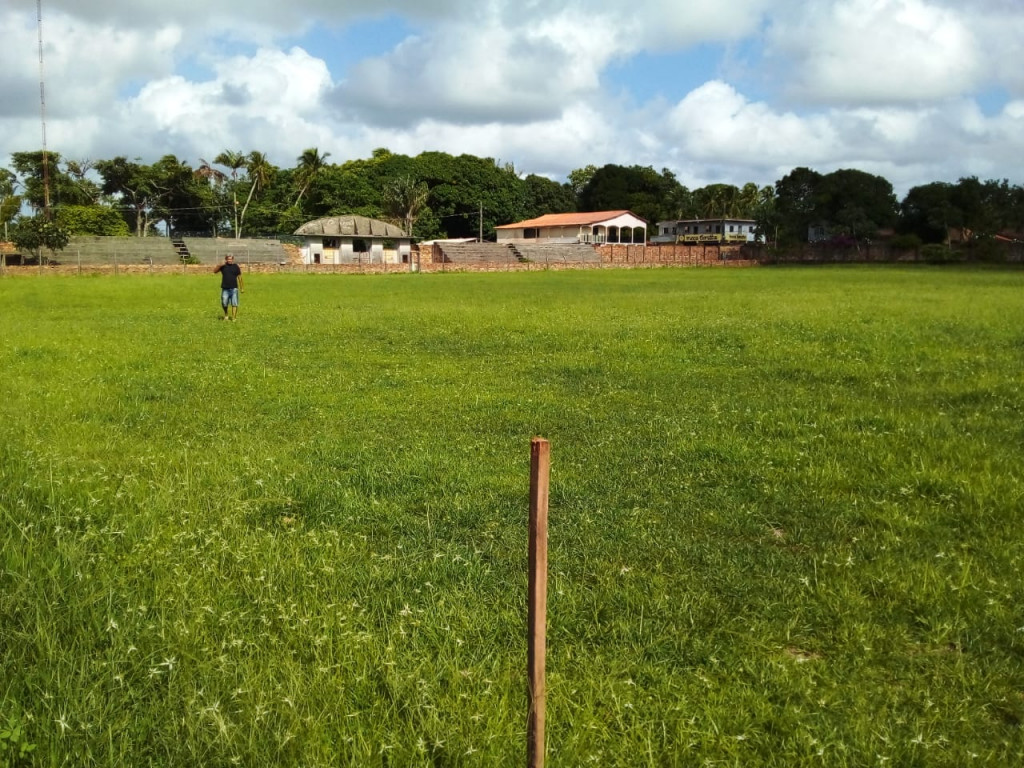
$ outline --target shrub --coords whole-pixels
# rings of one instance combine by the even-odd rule
[[[923,247],[923,240],[916,234],[910,233],[898,235],[892,238],[891,243],[893,250],[900,252],[906,252],[911,251],[916,253]]]
[[[928,244],[921,247],[920,252],[921,258],[929,263],[948,263],[954,260],[954,255],[951,249],[943,244]]]
[[[56,221],[72,235],[113,236],[129,237],[131,233],[126,222],[119,212],[109,207],[98,205],[88,206],[62,206],[56,210]]]

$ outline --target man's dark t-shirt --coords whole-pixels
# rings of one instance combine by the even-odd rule
[[[233,289],[238,288],[238,278],[241,273],[241,269],[239,265],[234,263],[221,265],[220,272],[222,276],[222,280],[221,289]]]

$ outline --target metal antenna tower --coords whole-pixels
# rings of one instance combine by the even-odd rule
[[[46,135],[46,110],[44,76],[43,41],[42,10],[42,0],[37,0],[38,32],[38,41],[40,84],[41,120],[42,132],[42,159],[44,206],[44,219],[48,221],[50,217],[50,199],[49,176],[47,142]]]

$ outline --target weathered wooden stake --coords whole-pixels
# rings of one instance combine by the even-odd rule
[[[529,705],[527,723],[527,768],[543,768],[545,757],[545,707],[546,691],[545,668],[546,644],[547,546],[548,516],[548,497],[550,458],[550,443],[543,438],[534,437],[531,442],[529,538],[528,615],[528,663]]]

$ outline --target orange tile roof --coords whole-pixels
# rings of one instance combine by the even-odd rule
[[[533,219],[495,227],[497,229],[507,229],[551,227],[582,225],[591,225],[601,223],[625,214],[636,215],[628,210],[616,210],[614,211],[607,211],[572,213],[549,214]]]

